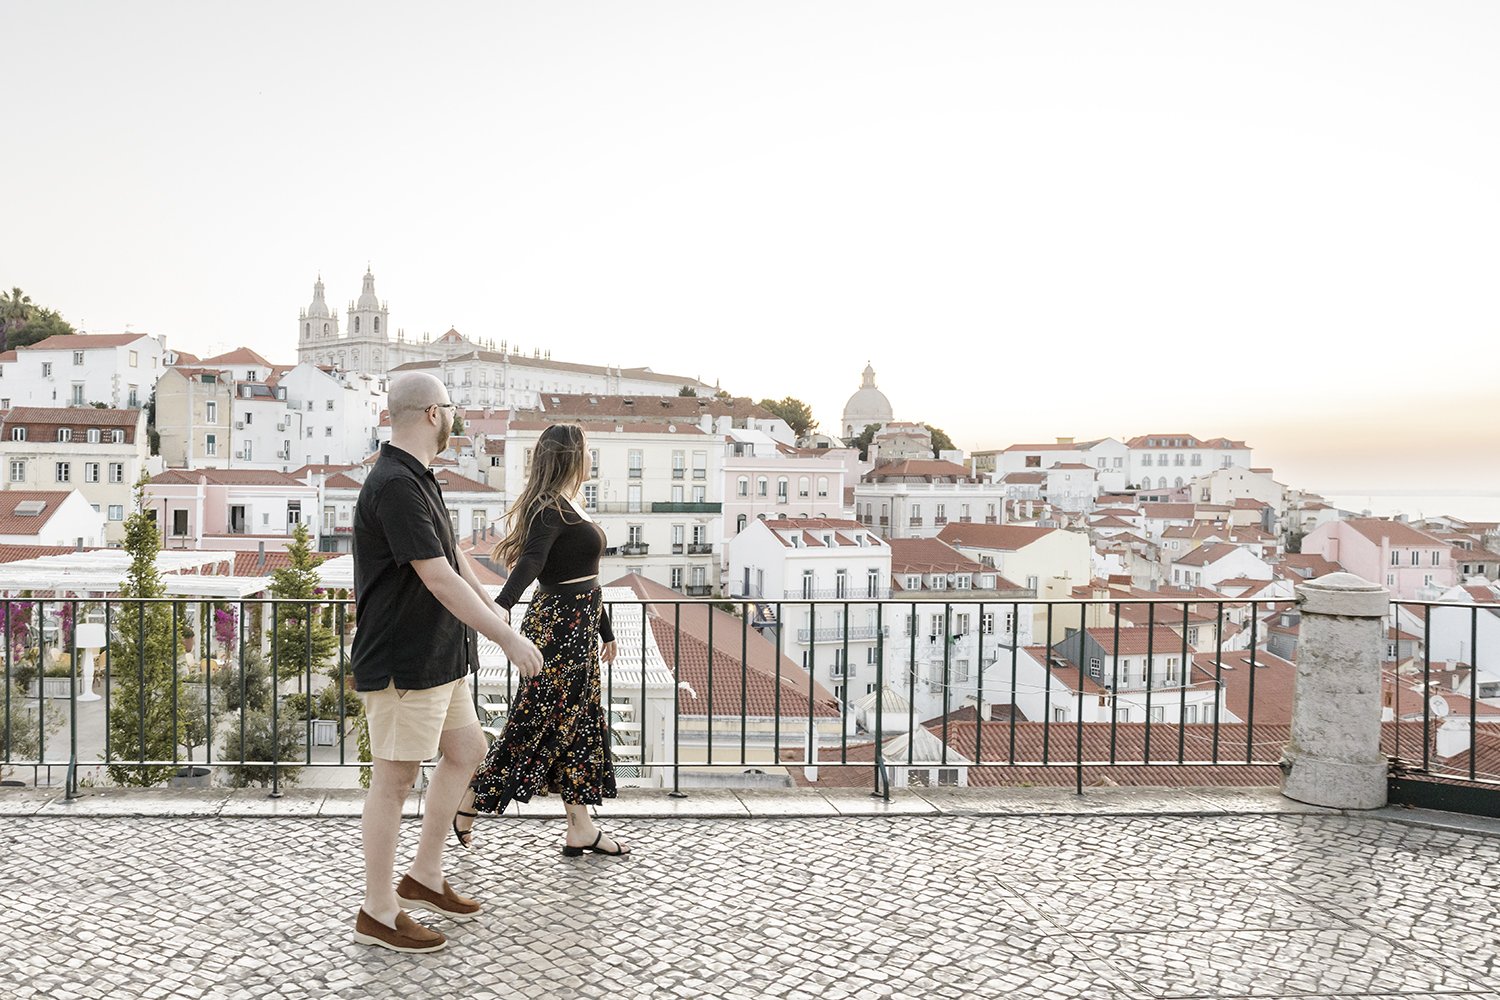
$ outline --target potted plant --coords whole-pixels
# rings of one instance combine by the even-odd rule
[[[207,710],[207,693],[203,682],[181,684],[177,697],[179,744],[186,750],[187,764],[177,770],[169,780],[170,788],[207,788],[212,786],[212,770],[205,766],[193,766],[195,747],[207,744],[213,735],[208,727]]]
[[[71,657],[65,655],[52,658],[44,668],[42,681],[43,693],[47,698],[66,700],[72,697],[77,690],[77,680]]]

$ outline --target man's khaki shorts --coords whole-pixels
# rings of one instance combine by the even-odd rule
[[[465,678],[438,687],[425,689],[397,689],[392,682],[384,689],[363,694],[372,756],[381,759],[395,761],[425,761],[437,756],[442,732],[478,724],[472,693]]]

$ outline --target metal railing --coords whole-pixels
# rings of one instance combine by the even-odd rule
[[[1251,768],[1273,785],[1290,731],[1289,718],[1264,719],[1266,710],[1284,711],[1289,665],[1259,647],[1266,619],[1296,605],[1290,600],[1199,599],[936,601],[798,599],[763,602],[650,599],[609,601],[621,658],[601,676],[605,705],[627,705],[635,728],[619,743],[637,782],[680,792],[722,768],[781,781],[805,766],[858,768],[878,795],[900,785],[962,781],[971,770],[1022,769],[1016,781],[1047,784],[1067,774],[1078,791],[1100,768]],[[219,772],[235,783],[264,785],[275,796],[303,768],[367,766],[358,747],[362,713],[350,666],[353,606],[349,601],[15,598],[0,601],[4,641],[3,764],[12,774],[29,768],[38,783],[59,773],[70,797],[78,791],[80,769],[103,765],[116,783],[139,784],[197,780],[196,768]],[[1390,616],[1421,654],[1388,665],[1385,738],[1395,784],[1438,803],[1480,794],[1500,796],[1495,735],[1480,740],[1479,723],[1498,714],[1483,700],[1495,694],[1469,665],[1491,662],[1494,607],[1402,600],[1391,603]],[[482,668],[472,694],[483,718],[514,704],[523,682],[502,658]],[[788,622],[830,610],[840,617],[836,651],[806,650],[805,668],[793,659]],[[848,651],[865,628],[877,642],[872,663],[855,663]],[[927,619],[941,614],[951,641],[930,642]],[[834,698],[830,686],[855,676],[869,688]],[[1014,623],[1020,642],[984,630],[985,621]],[[92,649],[98,649],[97,687],[84,685]],[[1464,666],[1449,667],[1446,652],[1462,643]],[[1182,674],[1167,681],[1165,657],[1175,657]],[[935,739],[891,741],[923,730]],[[1273,698],[1256,698],[1257,685],[1272,685]],[[1459,704],[1446,713],[1435,692]]]

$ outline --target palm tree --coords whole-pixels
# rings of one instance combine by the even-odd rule
[[[25,326],[33,318],[34,306],[29,297],[18,287],[14,287],[9,293],[0,292],[0,354],[8,349],[8,341],[9,335]]]

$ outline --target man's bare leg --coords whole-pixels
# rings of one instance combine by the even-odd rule
[[[403,806],[419,772],[420,761],[393,761],[376,758],[373,762],[371,783],[362,813],[362,839],[365,865],[366,885],[363,909],[371,917],[393,928],[400,908],[394,889],[394,865]]]

